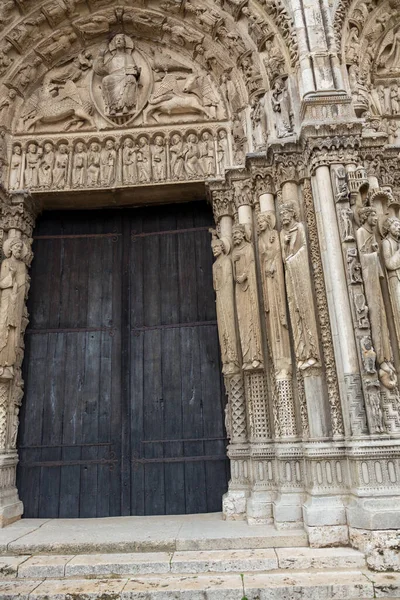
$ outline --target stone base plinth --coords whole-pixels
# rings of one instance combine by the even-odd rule
[[[252,491],[250,496],[247,501],[246,511],[247,515],[247,520],[249,524],[268,524],[273,523],[271,492],[262,491]]]
[[[273,504],[274,525],[278,529],[302,528],[303,524],[302,506],[304,498],[304,494],[300,493],[289,493],[281,492]]]
[[[0,527],[5,527],[21,518],[23,511],[23,503],[19,500],[18,491],[15,485],[16,475],[16,468],[18,461],[18,457],[16,453],[8,453],[0,456]]]
[[[400,572],[400,529],[394,530],[388,530],[372,531],[363,529],[359,529],[350,527],[349,532],[351,545],[365,554],[368,567],[375,571],[395,571]]]
[[[222,509],[223,519],[228,520],[245,520],[246,516],[246,506],[249,493],[247,490],[230,490],[223,496],[222,503]]]

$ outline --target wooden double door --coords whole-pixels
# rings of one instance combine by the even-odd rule
[[[46,212],[40,217],[35,232],[32,278],[28,304],[30,316],[23,369],[25,388],[18,442],[20,459],[17,482],[26,517],[53,518],[197,513],[219,511],[229,476],[224,425],[225,397],[221,375],[212,275],[212,260],[208,228],[212,223],[211,211],[204,201],[184,204],[117,210]]]

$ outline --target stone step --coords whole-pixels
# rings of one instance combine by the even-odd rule
[[[272,525],[249,526],[245,521],[224,521],[220,513],[212,513],[203,515],[120,517],[89,519],[23,519],[0,531],[0,555],[23,554],[72,554],[103,553],[148,552],[162,552],[241,549],[307,547],[308,543],[307,535],[303,529],[277,531]]]
[[[61,555],[7,556],[0,557],[0,579],[9,578],[39,579],[46,578],[83,578],[88,577],[105,578],[135,575],[185,574],[263,572],[279,570],[323,570],[327,569],[346,570],[362,569],[366,567],[364,554],[349,548],[314,549],[306,548],[281,549],[265,549],[209,551],[189,551],[169,553],[164,552],[111,554]]]
[[[244,595],[249,600],[291,600],[296,599],[319,600],[342,600],[376,598],[384,597],[388,600],[400,597],[400,574],[374,574],[364,571],[348,571],[306,572],[298,573],[290,571],[286,573],[245,573],[242,578],[240,574],[184,575],[169,574],[104,580],[98,579],[76,579],[18,580],[0,581],[0,600],[110,600],[242,600]]]

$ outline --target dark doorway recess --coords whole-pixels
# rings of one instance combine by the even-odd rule
[[[46,212],[40,217],[35,232],[32,281],[28,304],[30,322],[27,332],[24,364],[25,396],[21,413],[19,448],[18,488],[25,507],[25,517],[55,518],[198,513],[219,511],[229,475],[224,424],[224,393],[221,375],[212,275],[212,260],[208,227],[212,225],[211,211],[207,203],[198,202],[117,210]]]

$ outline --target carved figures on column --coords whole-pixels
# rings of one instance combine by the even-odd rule
[[[244,370],[254,370],[262,368],[263,364],[261,342],[260,318],[254,252],[249,236],[244,225],[240,224],[233,227],[233,238],[234,248],[232,254],[234,272],[236,305]]]
[[[375,350],[379,367],[378,375],[382,384],[389,389],[395,388],[397,384],[397,376],[392,361],[392,355],[385,309],[380,280],[384,275],[380,264],[378,252],[379,247],[375,235],[375,231],[378,219],[376,210],[372,207],[364,207],[359,210],[359,218],[361,225],[357,231],[356,236],[360,258],[365,291],[369,312],[373,345]]]
[[[259,213],[257,219],[259,232],[258,241],[264,300],[264,306],[266,314],[268,333],[275,370],[277,377],[287,377],[291,372],[291,357],[286,308],[285,282],[279,234],[275,227],[276,223],[276,217],[272,211]]]
[[[2,262],[0,274],[0,367],[3,371],[7,367],[13,367],[16,361],[17,355],[17,350],[20,344],[20,337],[24,306],[27,278],[27,268],[23,259],[28,255],[28,250],[26,246],[19,237],[11,237],[4,242],[3,251],[6,258]]]
[[[286,285],[290,317],[292,325],[296,357],[299,369],[303,371],[311,367],[320,366],[320,354],[318,344],[318,336],[316,324],[313,296],[304,225],[299,222],[295,206],[291,202],[282,204],[279,211],[282,225],[282,229],[280,234],[282,251],[286,275]]]
[[[389,291],[392,308],[396,334],[399,346],[400,346],[400,220],[395,217],[389,217],[384,224],[383,231],[385,236],[382,242],[382,250],[384,263],[387,271],[388,277]]]
[[[239,372],[240,368],[238,352],[235,317],[234,290],[233,267],[230,254],[230,241],[226,238],[218,238],[215,230],[211,230],[213,237],[211,245],[215,261],[213,265],[213,284],[216,295],[216,307],[218,326],[219,338],[221,350],[221,358],[223,366],[222,372],[227,375]]]

